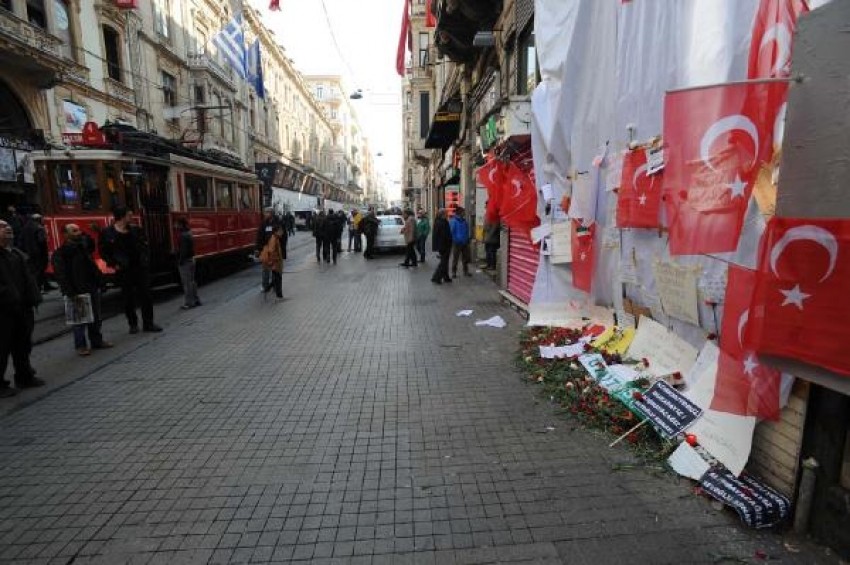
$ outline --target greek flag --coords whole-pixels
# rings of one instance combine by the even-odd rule
[[[242,20],[242,14],[238,13],[213,39],[213,43],[242,80],[246,78],[246,52],[244,42],[244,36]]]
[[[258,38],[248,51],[246,57],[246,66],[247,82],[253,86],[259,98],[264,99],[265,95],[260,48],[260,41]]]

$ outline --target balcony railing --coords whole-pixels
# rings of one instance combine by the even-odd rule
[[[207,72],[214,76],[234,90],[236,89],[233,73],[231,69],[221,65],[216,60],[206,53],[191,53],[187,55],[187,61],[191,70]]]
[[[135,95],[133,89],[119,82],[109,78],[104,78],[105,88],[106,93],[118,99],[131,104],[135,104]]]
[[[43,68],[60,74],[65,78],[78,83],[89,84],[89,73],[87,68],[79,64],[68,57],[64,48],[64,42],[40,27],[31,24],[8,11],[0,9],[0,39],[4,39],[11,44],[16,55],[22,55],[32,62],[33,60]]]

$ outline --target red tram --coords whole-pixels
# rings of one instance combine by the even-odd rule
[[[152,273],[157,276],[172,276],[176,274],[175,254],[177,237],[174,221],[181,216],[187,218],[195,239],[195,253],[201,269],[208,267],[212,260],[228,255],[247,254],[253,250],[257,230],[261,221],[260,204],[260,185],[255,174],[229,155],[187,149],[177,143],[124,126],[104,126],[96,142],[68,150],[46,150],[33,153],[39,192],[37,199],[42,209],[51,253],[61,244],[65,224],[75,223],[97,241],[101,230],[112,222],[111,211],[115,206],[125,206],[134,212],[150,243]],[[108,276],[113,271],[96,255],[99,267]]]

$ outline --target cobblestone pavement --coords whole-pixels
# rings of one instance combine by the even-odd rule
[[[367,262],[358,255],[344,255],[336,268],[308,263],[284,277],[285,302],[264,302],[256,280],[241,280],[244,290],[194,316],[167,320],[167,330],[68,386],[0,418],[0,563],[228,563],[309,561],[347,563],[736,563],[756,561],[757,550],[782,563],[837,563],[827,550],[742,527],[734,516],[693,495],[691,482],[643,469],[621,470],[631,454],[555,415],[519,378],[511,364],[522,319],[499,303],[495,287],[482,274],[437,287],[429,282],[433,259],[423,268],[403,270],[394,255]],[[498,314],[510,322],[506,329],[474,327],[474,321]],[[462,308],[475,309],[472,319],[454,316]]]

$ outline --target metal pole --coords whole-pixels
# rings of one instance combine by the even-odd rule
[[[785,83],[801,83],[806,79],[802,74],[794,77],[766,78],[735,81],[688,87],[667,90],[666,94],[689,91],[693,91],[717,87],[724,86],[730,86],[754,84]]]

